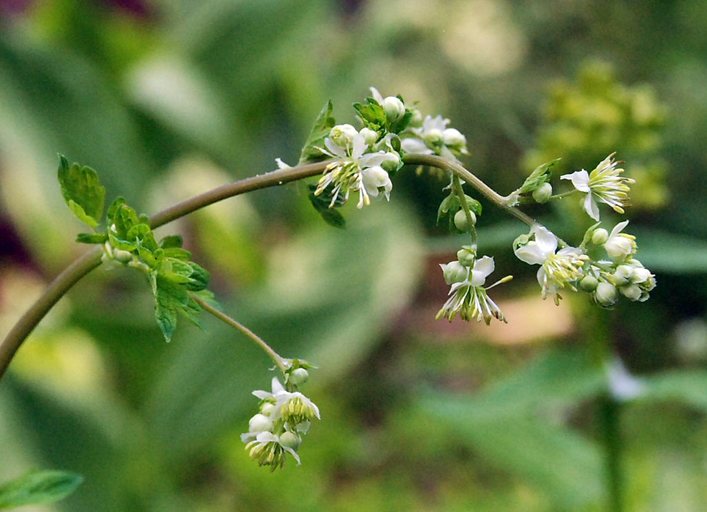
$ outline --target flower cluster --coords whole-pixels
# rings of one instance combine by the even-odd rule
[[[382,145],[377,144],[379,134],[365,127],[360,132],[350,124],[335,125],[324,141],[325,148],[319,148],[321,152],[335,160],[327,166],[326,171],[318,182],[315,192],[317,196],[327,190],[332,197],[330,207],[340,200],[344,202],[348,200],[350,192],[359,192],[358,208],[369,205],[371,197],[377,197],[382,193],[388,200],[393,186],[388,173],[396,171],[401,164],[400,155],[391,148],[375,149]],[[387,141],[383,141],[384,148]]]
[[[466,137],[456,129],[448,127],[450,120],[438,115],[434,117],[428,115],[420,122],[411,124],[410,128],[402,135],[402,149],[408,153],[427,154],[434,154],[455,160],[461,155],[468,155]]]
[[[606,204],[619,214],[625,213],[623,207],[628,205],[628,194],[630,189],[629,184],[635,183],[633,179],[620,176],[624,171],[613,158],[615,154],[611,154],[603,160],[589,174],[585,169],[561,176],[561,179],[570,180],[576,190],[586,194],[583,205],[588,215],[596,221],[600,221],[600,216],[597,201]]]
[[[557,305],[560,299],[559,290],[566,288],[576,291],[580,290],[590,293],[595,302],[604,307],[610,307],[617,303],[620,294],[632,301],[645,301],[656,284],[654,275],[634,258],[637,248],[634,236],[621,232],[629,222],[625,221],[616,225],[610,233],[596,225],[590,227],[585,234],[583,243],[578,247],[565,246],[557,252],[560,240],[545,227],[538,225],[533,226],[528,234],[519,236],[514,243],[514,252],[519,259],[531,265],[540,265],[537,275],[543,297],[552,296]]]
[[[300,464],[300,459],[297,452],[302,440],[302,436],[307,433],[313,419],[320,419],[319,409],[310,399],[297,390],[297,386],[307,381],[308,373],[304,367],[289,368],[286,374],[285,387],[275,376],[272,380],[271,391],[257,390],[252,394],[260,399],[259,411],[249,420],[249,431],[241,435],[241,440],[245,443],[249,456],[255,460],[262,466],[269,466],[274,470],[284,465],[288,453]]]
[[[445,282],[451,286],[448,299],[436,315],[437,319],[444,317],[451,321],[459,313],[462,319],[467,320],[475,319],[479,321],[483,320],[488,325],[493,317],[506,323],[505,318],[497,304],[488,295],[486,291],[503,282],[507,282],[512,277],[508,276],[488,287],[484,286],[486,279],[494,270],[494,262],[492,257],[486,256],[477,259],[475,247],[465,246],[457,252],[458,259],[449,263],[441,265]]]

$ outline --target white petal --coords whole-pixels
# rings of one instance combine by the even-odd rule
[[[574,187],[578,190],[582,192],[590,192],[589,183],[589,175],[586,170],[582,170],[561,176],[561,179],[566,179],[571,181]]]
[[[287,391],[279,381],[277,377],[273,377],[272,382],[272,391],[274,395],[277,395]]]
[[[585,198],[584,203],[584,209],[587,214],[596,221],[600,221],[600,216],[598,206],[596,202],[595,202],[591,193],[588,193]]]
[[[359,160],[360,166],[364,168],[378,166],[383,162],[388,159],[388,153],[381,151],[367,154],[361,156]]]
[[[516,249],[515,250],[515,255],[522,261],[531,265],[544,263],[546,256],[544,252],[539,247],[537,243],[533,242],[529,242],[529,243]]]
[[[628,225],[629,221],[625,220],[617,224],[612,230],[608,238],[612,238],[617,235]]]
[[[351,157],[355,160],[359,159],[363,154],[367,148],[367,145],[363,136],[358,132],[352,139],[352,146]]]
[[[493,272],[495,267],[493,257],[485,256],[475,261],[471,275],[471,284],[474,286],[483,286],[487,276]]]
[[[344,149],[336,144],[328,137],[324,140],[326,147],[331,155],[335,157],[343,158],[348,157]]]
[[[372,96],[378,103],[382,105],[383,99],[383,98],[379,91],[374,87],[370,87],[370,89]]]
[[[535,241],[544,255],[543,260],[547,258],[549,255],[553,254],[557,248],[558,242],[557,237],[546,228],[545,227],[536,225],[535,230]]]
[[[425,143],[421,140],[416,138],[405,138],[401,140],[401,146],[403,150],[407,153],[418,154],[431,154],[434,152],[427,147]]]

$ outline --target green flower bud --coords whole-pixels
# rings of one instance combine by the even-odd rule
[[[470,227],[476,225],[476,216],[473,211],[469,211],[469,217],[468,219],[466,213],[463,209],[457,212],[454,217],[454,224],[457,229],[462,232],[468,231]],[[469,218],[471,221],[469,224]]]
[[[286,431],[279,436],[279,443],[283,446],[292,449],[296,451],[299,447],[301,443],[301,437],[297,434],[290,431]]]
[[[457,261],[454,261],[449,263],[441,265],[439,266],[442,268],[445,281],[448,285],[464,281],[467,277],[469,273],[469,269]]]
[[[587,275],[580,281],[579,285],[582,290],[588,292],[593,292],[597,287],[599,283],[597,279],[593,276]]]
[[[473,267],[476,257],[476,252],[469,247],[464,247],[457,252],[457,257],[460,264],[466,267]]]
[[[597,228],[592,234],[591,240],[592,244],[597,245],[603,245],[608,239],[609,234],[608,234],[607,230],[602,228]]]
[[[552,189],[552,185],[548,182],[544,182],[541,186],[537,188],[532,192],[532,196],[535,201],[540,204],[544,203],[548,201],[552,195],[553,190]]]
[[[619,289],[620,293],[632,301],[636,301],[640,299],[642,295],[642,291],[638,285],[634,284],[629,285],[620,287]]]
[[[390,122],[394,122],[402,118],[405,114],[405,106],[402,101],[398,98],[393,96],[389,96],[383,99],[382,106],[386,114],[387,118]]]
[[[114,259],[122,263],[127,263],[132,260],[133,256],[129,251],[118,249],[114,249],[113,251],[113,255]]]
[[[271,415],[275,408],[274,404],[270,402],[265,402],[260,406],[260,410],[262,414],[267,415]]]
[[[368,146],[374,145],[377,141],[379,136],[378,132],[366,127],[361,129],[359,133],[363,136],[364,140]]]
[[[618,295],[616,287],[611,284],[607,282],[600,282],[597,287],[594,293],[594,297],[597,303],[605,307],[609,307],[614,305],[617,301]]]
[[[433,128],[429,130],[424,134],[424,140],[428,143],[434,145],[439,144],[443,139],[443,133],[439,129]]]
[[[396,172],[401,166],[402,162],[398,153],[391,152],[386,153],[386,158],[380,165],[385,171],[390,172]]]
[[[289,373],[288,377],[288,381],[296,386],[303,384],[308,380],[309,375],[308,371],[304,368],[296,368]]]

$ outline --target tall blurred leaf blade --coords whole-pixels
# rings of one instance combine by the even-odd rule
[[[679,235],[665,231],[644,228],[633,230],[628,230],[637,237],[639,250],[637,256],[644,265],[653,271],[672,274],[707,274],[707,240]]]
[[[592,361],[587,351],[578,349],[557,348],[539,356],[525,367],[494,383],[484,390],[468,399],[477,416],[492,418],[501,415],[513,415],[531,413],[543,408],[561,405],[575,404],[594,395],[603,390],[606,384],[605,372]]]
[[[83,481],[83,476],[71,472],[52,470],[45,470],[30,473],[0,486],[0,508],[12,508],[32,504],[51,503],[62,499],[74,492]]]
[[[680,402],[703,411],[707,413],[707,371],[701,370],[680,370],[654,375],[641,379],[643,386],[642,393],[639,397],[639,401],[661,401]]]
[[[491,416],[481,413],[471,400],[436,393],[424,396],[420,401],[420,407],[441,424],[452,428],[456,439],[483,455],[496,465],[523,478],[545,492],[561,510],[575,510],[580,506],[598,501],[602,497],[601,474],[602,466],[599,451],[591,442],[567,429],[545,421],[522,415]]]
[[[70,164],[62,154],[58,171],[58,177],[61,187],[62,194],[68,206],[78,219],[94,229],[101,221],[103,216],[106,190],[101,183],[97,172],[92,168],[75,163]]]
[[[302,357],[318,366],[310,378],[311,383],[325,384],[360,362],[373,349],[390,326],[391,318],[411,297],[418,278],[421,255],[416,228],[409,220],[408,212],[393,204],[378,204],[356,213],[348,231],[332,230],[323,226],[298,236],[282,246],[274,248],[270,279],[262,289],[249,291],[246,300],[223,306],[225,310],[256,332],[286,357]],[[246,415],[254,413],[257,402],[249,391],[267,388],[273,374],[268,372],[273,362],[235,331],[217,327],[211,322],[206,325],[207,334],[174,345],[176,352],[171,363],[165,365],[149,401],[150,424],[175,460],[184,460],[197,449],[209,443],[219,432],[232,427],[235,420],[242,417],[243,428],[247,429]]]

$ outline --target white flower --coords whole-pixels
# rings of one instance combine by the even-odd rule
[[[363,174],[367,169],[381,165],[388,157],[386,152],[381,151],[373,153],[366,153],[368,146],[363,136],[358,132],[350,136],[350,142],[344,146],[337,144],[330,136],[324,140],[326,149],[320,148],[321,152],[337,160],[327,166],[325,173],[320,179],[315,192],[316,196],[322,193],[331,186],[332,199],[329,206],[333,206],[340,196],[347,200],[351,191],[359,193],[358,209],[370,203],[369,195],[377,196],[378,187],[375,194],[370,194],[363,181]],[[386,182],[381,185],[387,191],[386,198],[392,188],[392,183]],[[381,182],[380,176],[377,176],[376,183]],[[375,170],[372,175],[376,176]]]
[[[390,192],[392,189],[392,183],[388,173],[380,166],[375,166],[364,169],[362,172],[362,182],[368,195],[371,197],[377,197],[382,190],[387,200],[389,200]]]
[[[628,221],[623,221],[616,225],[612,230],[603,246],[609,256],[616,259],[625,259],[636,253],[636,247],[635,236],[621,232],[628,225]]]
[[[598,221],[600,217],[597,201],[607,204],[615,211],[620,214],[624,213],[623,207],[628,204],[629,185],[635,180],[619,176],[625,170],[617,168],[618,162],[613,160],[613,153],[606,158],[589,174],[585,169],[564,175],[560,178],[570,180],[575,188],[579,191],[587,194],[584,201],[584,208],[588,215]]]
[[[270,415],[272,421],[276,421],[282,417],[286,419],[293,420],[293,424],[315,418],[320,419],[320,413],[318,407],[307,397],[300,392],[288,392],[275,376],[272,380],[272,392],[261,390],[255,390],[252,394],[261,400],[271,402],[275,406]]]
[[[458,130],[451,128],[446,128],[450,121],[444,118],[440,115],[433,117],[428,115],[424,119],[421,127],[412,128],[408,131],[404,132],[407,136],[403,136],[401,143],[403,150],[410,153],[423,154],[437,154],[456,161],[456,157],[452,150],[460,154],[467,154],[466,143],[466,139]]]
[[[614,398],[619,401],[627,401],[638,397],[643,394],[645,390],[645,386],[644,382],[630,374],[620,359],[614,358],[611,362],[606,364],[606,369],[609,391]]]
[[[258,461],[259,465],[264,465],[271,466],[273,470],[284,465],[285,459],[285,453],[292,455],[299,465],[301,461],[299,456],[293,448],[289,446],[290,442],[281,442],[280,436],[268,431],[258,433],[255,439],[245,445],[250,457]]]
[[[493,317],[502,321],[506,321],[499,307],[487,294],[487,290],[508,279],[504,279],[487,288],[483,286],[487,277],[493,272],[494,268],[493,258],[485,256],[476,260],[471,268],[463,266],[457,261],[441,266],[446,280],[451,286],[449,294],[450,296],[436,316],[437,319],[444,317],[451,321],[459,313],[462,319],[467,320],[475,319],[479,321],[483,320],[488,325]]]
[[[534,240],[528,241],[514,248],[514,252],[520,260],[532,265],[536,264],[541,266],[537,274],[537,279],[542,289],[542,297],[552,296],[555,303],[558,304],[560,297],[557,292],[566,286],[576,291],[575,282],[584,277],[583,266],[589,259],[579,248],[567,247],[556,252],[559,243],[557,237],[543,226],[534,225],[530,234],[534,236]]]

